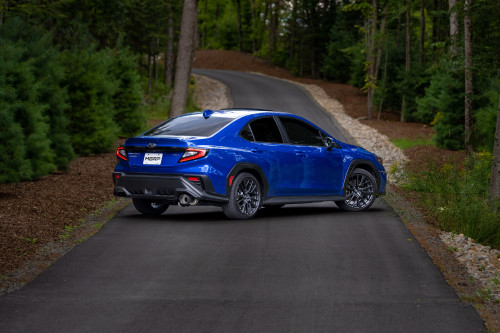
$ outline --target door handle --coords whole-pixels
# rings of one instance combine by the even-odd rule
[[[261,150],[257,148],[253,148],[252,150],[251,148],[251,152],[256,153],[262,153],[262,150]]]
[[[306,157],[307,156],[305,152],[296,152],[296,156],[301,157]]]

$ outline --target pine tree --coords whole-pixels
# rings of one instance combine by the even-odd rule
[[[83,155],[90,155],[108,151],[117,138],[119,129],[114,120],[113,97],[117,88],[109,73],[111,62],[110,54],[107,50],[96,51],[92,48],[81,50],[75,49],[65,54],[66,71],[65,83],[68,88],[70,107],[67,111],[67,116],[69,120],[69,129],[72,145],[76,153]]]
[[[141,103],[143,94],[140,87],[140,78],[136,70],[136,58],[127,50],[125,49],[114,53],[111,69],[111,73],[114,79],[118,84],[117,90],[113,97],[113,102],[115,110],[114,116],[114,120],[120,128],[119,136],[132,136],[137,134],[145,126],[145,118],[139,107]]]

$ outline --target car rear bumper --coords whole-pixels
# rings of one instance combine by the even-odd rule
[[[113,172],[114,190],[114,196],[134,198],[149,199],[174,203],[178,202],[181,195],[186,194],[201,202],[224,203],[228,201],[227,197],[214,193],[212,184],[207,175],[169,175],[147,174],[131,174],[120,172]],[[188,177],[196,177],[200,180],[195,182],[189,180]]]

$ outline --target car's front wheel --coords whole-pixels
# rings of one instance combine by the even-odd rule
[[[348,177],[347,183],[345,189],[346,200],[340,201],[335,201],[336,205],[343,210],[348,211],[357,212],[367,210],[373,203],[375,199],[375,192],[378,184],[372,174],[365,170],[360,168],[353,170]]]
[[[224,214],[230,219],[236,219],[240,220],[253,218],[257,213],[260,207],[262,198],[261,193],[261,187],[257,179],[252,174],[244,172],[235,177],[230,190],[228,203],[222,206]]]
[[[156,216],[160,215],[168,209],[169,205],[164,203],[158,202],[154,200],[146,199],[141,199],[133,198],[133,203],[136,209],[141,213],[145,215]]]

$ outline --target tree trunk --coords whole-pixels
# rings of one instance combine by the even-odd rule
[[[279,19],[279,2],[275,1],[270,4],[269,14],[270,12],[269,34],[268,55],[268,59],[271,61],[276,52],[276,44],[278,31]]]
[[[424,56],[424,52],[425,32],[426,27],[425,24],[425,0],[421,0],[420,17],[420,33],[419,54],[419,65],[423,65]]]
[[[174,53],[174,31],[173,10],[170,1],[167,4],[168,15],[167,42],[165,54],[165,86],[170,87],[172,86],[173,78]]]
[[[241,0],[236,0],[237,8],[237,13],[238,31],[239,45],[239,49],[242,53],[243,51],[243,39],[242,32],[241,13]]]
[[[147,63],[148,69],[148,95],[151,95],[152,91],[152,56],[150,52],[148,52],[148,65]]]
[[[260,35],[259,39],[258,48],[259,52],[262,53],[262,46],[264,37],[265,27],[266,22],[269,11],[269,6],[271,6],[267,3],[266,2],[265,7],[264,14],[260,31]]]
[[[459,27],[458,23],[457,12],[455,8],[457,0],[449,0],[448,3],[449,3],[450,19],[450,39],[451,41],[450,52],[452,56],[458,56],[457,41]]]
[[[472,58],[472,25],[471,18],[469,14],[471,2],[473,0],[465,0],[464,9],[464,30],[465,64],[465,146],[466,154],[470,157],[473,151],[472,143],[470,141],[473,124],[472,109],[473,83],[472,66],[473,65]]]
[[[377,78],[376,75],[376,59],[375,52],[376,42],[377,20],[378,13],[377,12],[378,7],[377,0],[372,0],[372,13],[371,18],[368,22],[369,26],[369,32],[368,39],[369,37],[368,48],[367,60],[368,68],[368,81],[367,106],[367,118],[371,120],[371,111],[373,104],[374,86]]]
[[[383,77],[382,92],[382,98],[381,96],[379,107],[377,120],[380,120],[380,118],[383,106],[384,97],[385,93],[386,81],[387,76],[388,58],[388,41],[386,40],[385,54],[384,71]]]
[[[202,30],[201,47],[204,48],[205,48],[206,44],[207,26],[208,16],[208,1],[210,0],[205,0],[204,13],[204,17]]]
[[[405,73],[408,78],[408,74],[409,75],[411,67],[411,41],[410,18],[410,2],[407,3],[406,18],[406,31],[405,54]],[[406,112],[406,96],[403,96],[402,105],[401,118],[401,122],[405,122]]]
[[[255,54],[256,50],[256,24],[255,5],[255,0],[250,0],[251,15],[252,25],[251,23],[253,33],[251,34],[252,36],[252,54]]]
[[[194,52],[194,34],[195,22],[197,18],[197,0],[184,0],[184,4],[182,14],[176,68],[173,93],[170,109],[170,117],[174,117],[184,113],[188,95],[188,90],[190,78],[193,54]]]
[[[490,195],[490,201],[492,204],[500,199],[500,95],[499,100],[497,117],[497,121],[495,135],[494,139],[493,160],[491,172],[490,187],[489,191]]]

